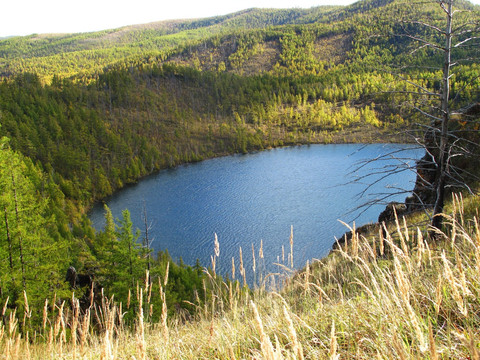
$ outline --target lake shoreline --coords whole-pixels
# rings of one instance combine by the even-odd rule
[[[353,128],[336,133],[330,134],[328,139],[324,138],[323,141],[286,143],[282,145],[274,146],[269,146],[262,148],[252,149],[244,153],[240,152],[223,152],[215,153],[210,156],[203,157],[199,160],[187,161],[176,163],[172,166],[165,166],[155,170],[138,178],[134,181],[125,183],[122,187],[115,189],[113,193],[101,199],[95,200],[85,207],[84,213],[88,215],[96,205],[105,203],[110,198],[124,189],[135,185],[147,178],[156,175],[162,171],[170,169],[175,169],[182,166],[199,163],[208,160],[236,155],[246,155],[261,152],[268,150],[293,147],[315,145],[341,145],[356,144],[361,145],[384,144],[416,144],[412,136],[408,136],[406,130],[404,129],[394,133],[385,129],[381,130],[369,126],[367,127],[361,127]]]
[[[346,229],[337,220],[341,219],[349,223],[353,217],[358,224],[375,221],[382,210],[379,205],[356,217],[350,212],[368,198],[359,198],[356,204],[352,202],[354,195],[364,189],[362,184],[348,184],[346,175],[359,161],[404,148],[396,144],[310,144],[301,146],[290,146],[211,159],[191,165],[186,164],[151,175],[104,200],[117,218],[122,210],[129,208],[135,226],[141,230],[144,226],[141,220],[142,206],[146,207],[149,219],[154,223],[156,238],[155,251],[167,249],[174,259],[182,258],[186,264],[193,264],[198,257],[205,266],[209,263],[210,247],[214,233],[218,234],[224,254],[238,254],[238,248],[248,249],[253,245],[258,250],[261,239],[270,257],[279,254],[282,244],[286,250],[291,247],[287,244],[291,224],[294,228],[296,260],[297,266],[314,253],[317,258],[328,254],[335,237]],[[88,214],[96,230],[102,230],[103,212],[101,202]],[[217,264],[219,269],[229,270],[227,264],[220,264],[224,259]],[[273,258],[265,261],[267,265],[279,261]],[[406,151],[414,151],[410,146],[405,146]],[[410,186],[406,183],[397,183],[406,188]],[[381,191],[386,184],[379,184]],[[403,181],[411,182],[408,177]]]

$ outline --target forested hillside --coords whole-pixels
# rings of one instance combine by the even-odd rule
[[[148,267],[159,278],[165,275],[169,254],[152,255],[132,229],[127,212],[116,226],[110,218],[108,228],[96,235],[84,214],[94,201],[101,200],[123,186],[160,169],[211,157],[285,145],[339,142],[411,141],[406,132],[421,136],[414,124],[426,121],[416,109],[418,88],[434,90],[439,88],[438,69],[443,62],[430,47],[414,48],[406,35],[422,34],[414,22],[427,18],[434,26],[442,21],[442,10],[433,3],[423,5],[418,12],[409,12],[409,0],[364,0],[347,7],[325,7],[279,10],[251,9],[229,15],[205,19],[169,21],[82,34],[47,35],[37,34],[0,40],[0,134],[5,137],[1,145],[2,217],[0,235],[7,241],[0,249],[3,258],[12,260],[3,263],[0,296],[21,305],[24,301],[21,290],[34,289],[34,297],[44,292],[69,294],[63,277],[70,264],[92,276],[96,274],[108,293],[117,292],[124,301],[129,295],[125,283],[132,284]],[[459,74],[452,78],[453,87],[463,92],[453,100],[458,107],[480,102],[479,61],[469,60],[458,64]],[[187,283],[170,301],[191,300],[202,281],[202,272],[180,264],[174,273],[179,283]],[[463,19],[476,21],[480,18],[478,8],[465,1],[459,2]],[[478,59],[478,47],[459,47],[455,55],[467,59]],[[38,260],[45,264],[48,279],[39,286]],[[48,258],[51,248],[58,249],[61,263]],[[475,126],[458,121],[458,131],[470,131]],[[31,210],[26,204],[39,203]]]

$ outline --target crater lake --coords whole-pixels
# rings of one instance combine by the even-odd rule
[[[293,229],[293,262],[295,270],[304,266],[307,260],[319,259],[328,254],[335,240],[348,230],[339,220],[359,226],[376,220],[388,201],[403,201],[413,187],[415,179],[415,160],[423,155],[423,150],[410,145],[388,144],[343,144],[339,145],[315,145],[280,148],[253,153],[216,158],[161,171],[123,189],[105,200],[115,218],[121,218],[121,210],[128,209],[135,227],[141,230],[140,241],[145,229],[143,214],[145,209],[149,226],[149,236],[154,252],[167,249],[172,258],[193,266],[199,259],[201,266],[211,266],[211,258],[214,254],[214,240],[217,233],[221,255],[216,261],[216,272],[225,275],[231,275],[232,256],[236,265],[237,279],[240,265],[239,251],[242,247],[243,261],[249,283],[254,280],[253,263],[253,251],[256,257],[256,281],[267,273],[282,271],[289,263],[291,229]],[[95,204],[89,215],[96,230],[102,230],[104,223],[104,204]],[[367,207],[361,206],[381,198],[380,203]],[[261,243],[264,258],[259,257]],[[392,196],[383,199],[388,192]],[[392,175],[384,178],[387,171]]]

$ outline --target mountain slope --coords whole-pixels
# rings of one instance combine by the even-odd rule
[[[82,34],[34,35],[9,39],[0,42],[0,76],[7,77],[23,71],[35,72],[50,82],[54,74],[61,77],[90,77],[102,71],[104,67],[127,60],[138,61],[153,56],[164,58],[173,53],[179,53],[185,48],[209,41],[217,43],[225,36],[242,32],[295,24],[318,23],[325,20],[328,15],[340,8],[327,6],[308,9],[250,9],[227,15],[203,19],[185,20],[176,20],[140,25],[129,26],[117,29]]]
[[[371,55],[378,46],[384,54],[373,53],[377,58],[370,62],[384,63],[388,56],[404,55],[406,49],[398,51],[397,37],[388,39],[384,36],[401,30],[400,18],[421,19],[434,13],[437,18],[441,16],[439,7],[426,5],[411,14],[406,10],[410,8],[406,0],[364,0],[345,7],[317,7],[309,9],[250,9],[231,14],[203,19],[175,20],[128,26],[122,28],[82,34],[35,35],[0,40],[0,77],[7,77],[24,72],[33,72],[49,83],[55,75],[89,82],[106,68],[118,64],[141,64],[153,60],[159,62],[168,60],[206,70],[231,71],[242,74],[256,74],[264,72],[272,72],[277,64],[282,65],[282,58],[286,43],[281,41],[288,35],[294,41],[288,44],[297,48],[298,53],[285,55],[295,62],[301,57],[318,67],[335,65],[349,60],[357,62]],[[463,9],[472,10],[479,8],[466,1],[459,1],[458,6]],[[293,64],[287,61],[286,68]]]
[[[110,56],[119,60],[126,56],[143,54],[148,51],[155,53],[178,46],[183,43],[207,38],[215,34],[220,34],[239,29],[253,29],[305,22],[301,19],[307,17],[309,22],[317,21],[337,7],[318,7],[307,10],[303,9],[286,9],[282,10],[270,9],[250,9],[227,15],[201,19],[165,21],[147,24],[127,26],[121,28],[91,33],[73,34],[38,34],[22,37],[16,37],[0,41],[0,72],[7,76],[9,72],[5,69],[12,68],[11,61],[15,64],[15,60],[35,59],[41,62],[50,59],[54,62],[58,60],[58,55],[71,59],[75,57],[69,57],[67,53],[76,53],[77,58],[89,57],[89,52],[95,52],[98,56],[103,57],[107,65],[109,60],[105,56],[106,51],[114,49],[119,52]]]

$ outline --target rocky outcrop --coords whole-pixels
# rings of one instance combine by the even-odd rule
[[[435,198],[435,194],[433,188],[436,176],[436,165],[432,153],[427,150],[425,155],[417,161],[416,169],[417,175],[415,185],[411,196],[407,197],[405,201],[406,211],[411,212],[416,211],[433,205]]]
[[[378,218],[378,223],[381,224],[384,222],[386,223],[395,220],[395,216],[400,217],[407,213],[407,205],[404,203],[395,202],[391,202],[386,206],[385,210],[381,212]]]

